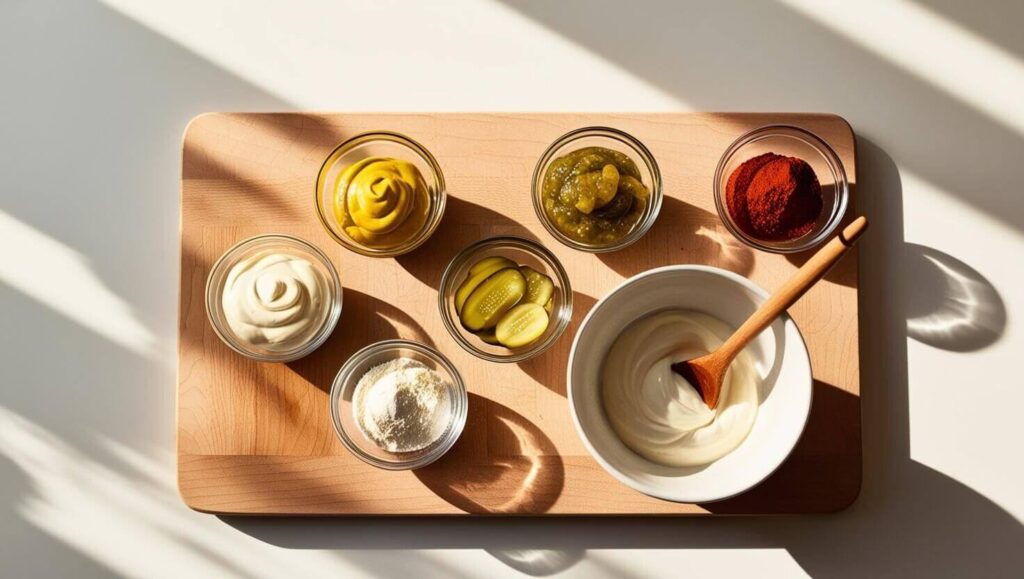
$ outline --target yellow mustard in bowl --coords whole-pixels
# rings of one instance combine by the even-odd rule
[[[409,162],[398,159],[381,157],[371,157],[359,161],[347,167],[339,176],[334,199],[334,214],[345,233],[354,241],[365,246],[384,249],[401,245],[416,236],[427,221],[430,201],[427,183],[418,168]]]

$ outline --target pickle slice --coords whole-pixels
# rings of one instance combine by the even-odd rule
[[[500,343],[509,348],[515,348],[527,345],[535,341],[543,335],[549,324],[549,316],[542,306],[534,303],[524,303],[516,306],[510,310],[499,321],[495,330],[495,335]]]
[[[518,269],[523,275],[527,283],[527,288],[524,296],[524,300],[539,305],[544,305],[552,298],[554,290],[554,284],[550,278],[528,266],[522,266]]]
[[[543,306],[546,312],[551,313],[553,309],[553,297],[549,299],[548,300],[544,306]]]
[[[484,342],[488,344],[495,345],[501,345],[496,336],[494,329],[488,329],[477,332],[474,334]]]
[[[518,265],[508,258],[497,256],[490,256],[482,259],[473,264],[469,270],[469,277],[470,277],[482,271],[489,269],[493,272],[506,267],[515,267]],[[500,264],[500,267],[493,267],[497,264]]]
[[[476,287],[465,301],[460,312],[460,320],[467,329],[474,332],[494,327],[502,316],[521,300],[526,290],[526,281],[524,277],[517,269],[507,268],[494,273]]]
[[[516,264],[510,260],[503,258],[486,258],[473,265],[470,269],[470,274],[464,282],[460,285],[456,291],[454,300],[457,313],[461,313],[461,310],[465,302],[473,291],[490,276],[500,270],[507,268],[515,268]]]

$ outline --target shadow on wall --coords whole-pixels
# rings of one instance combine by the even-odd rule
[[[8,440],[37,441],[21,456],[5,448],[0,453],[0,530],[4,545],[6,575],[108,577],[112,574],[151,576],[165,558],[148,556],[120,541],[134,539],[200,572],[238,574],[234,568],[218,566],[216,555],[175,530],[211,526],[187,516],[170,486],[174,472],[161,472],[161,490],[151,496],[131,466],[112,459],[97,435],[130,444],[135,452],[173,448],[174,360],[178,279],[178,232],[181,135],[189,119],[207,109],[287,109],[291,106],[97,2],[14,1],[4,2],[0,19],[0,122],[4,143],[0,164],[0,211],[40,232],[79,259],[89,278],[74,271],[47,271],[47,267],[12,269],[10,275],[70,286],[64,306],[86,313],[74,320],[5,277],[0,282],[0,312],[6,328],[18,328],[17,340],[5,340],[0,356],[4,374],[4,432]],[[111,314],[95,296],[108,293],[128,306],[117,318],[137,319],[156,340],[151,357],[142,354],[80,322]],[[71,179],[64,187],[49,179],[56,167]],[[26,256],[42,256],[40,247],[23,247]],[[167,543],[149,539],[166,531]],[[11,423],[6,413],[25,421]],[[231,535],[212,530],[214,538]]]
[[[28,224],[80,256],[82,262],[101,282],[103,290],[122,299],[156,340],[152,357],[139,356],[120,348],[36,301],[38,297],[0,284],[14,296],[0,299],[5,324],[20,328],[18,340],[6,342],[1,356],[7,381],[21,387],[4,389],[4,404],[69,440],[86,440],[92,431],[141,444],[172,443],[167,417],[173,416],[176,307],[179,280],[178,229],[182,133],[189,119],[209,108],[289,108],[288,104],[226,72],[181,47],[97,3],[39,2],[5,2],[0,34],[4,88],[0,93],[0,120],[5,142],[2,158],[0,211]],[[61,156],[60,171],[75,177],[72,187],[60,187],[40,176],[54,173],[54,144],[75,154]],[[73,286],[87,281],[59,271],[51,276],[41,268],[13,273]],[[110,313],[70,291],[68,308],[94,308],[82,317],[101,318]],[[66,404],[50,403],[58,385]]]
[[[916,0],[917,3],[957,23],[970,29],[987,40],[995,43],[1019,57],[1024,57],[1024,35],[1020,34],[1019,24],[1024,20],[1024,4],[1017,2],[1006,2],[1001,4],[998,9],[978,10],[976,6],[956,0]]]
[[[907,331],[909,337],[937,348],[959,352],[973,351],[991,345],[1003,334],[1006,324],[1006,311],[1002,300],[995,289],[983,276],[968,265],[949,255],[927,247],[909,243],[904,245],[902,262],[906,279],[913,280],[913,284],[903,284],[903,301],[906,307]]]
[[[585,554],[585,550],[581,549],[565,550],[539,549],[486,549],[486,552],[510,567],[529,576],[549,576],[571,567],[581,560]]]

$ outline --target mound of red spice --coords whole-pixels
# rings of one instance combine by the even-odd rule
[[[770,153],[766,153],[745,161],[731,174],[726,187],[726,204],[730,215],[739,228],[752,237],[767,240],[790,240],[803,236],[812,230],[821,212],[823,204],[820,184],[811,166],[802,159]]]

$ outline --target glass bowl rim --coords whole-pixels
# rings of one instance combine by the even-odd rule
[[[320,222],[327,232],[337,243],[354,252],[369,257],[394,257],[411,252],[427,241],[439,226],[445,211],[447,199],[446,183],[440,165],[429,149],[407,135],[394,131],[380,130],[359,133],[345,140],[336,146],[327,154],[318,171],[315,184],[314,199],[316,212]],[[414,237],[405,243],[391,248],[381,249],[371,248],[358,243],[335,231],[324,212],[321,194],[324,173],[328,168],[328,161],[337,154],[339,159],[350,150],[367,143],[375,141],[384,141],[400,145],[413,151],[428,165],[437,184],[436,203],[432,203],[432,209],[424,228]]]
[[[468,391],[460,372],[447,357],[435,348],[423,343],[412,340],[399,338],[383,340],[367,345],[350,356],[341,366],[333,379],[328,399],[330,416],[336,435],[345,448],[356,457],[368,464],[386,470],[396,471],[420,468],[430,464],[444,456],[455,444],[461,436],[467,422],[468,408]],[[407,349],[416,351],[426,357],[430,358],[444,369],[452,379],[457,397],[452,402],[452,420],[444,436],[425,452],[414,459],[403,461],[386,460],[365,452],[354,443],[351,436],[341,422],[337,403],[344,389],[344,383],[354,377],[353,373],[372,355],[400,349]]]
[[[561,338],[571,321],[573,306],[573,292],[568,274],[557,257],[548,249],[538,242],[523,237],[506,235],[484,238],[468,245],[458,252],[449,262],[443,271],[438,291],[438,304],[442,320],[449,333],[462,348],[477,357],[490,362],[503,363],[520,362],[537,356],[548,350]],[[507,355],[496,354],[482,350],[468,340],[459,330],[448,309],[449,293],[454,293],[454,273],[476,252],[492,246],[497,247],[506,247],[511,246],[531,254],[538,259],[548,264],[557,276],[561,296],[560,307],[552,311],[551,316],[557,317],[558,325],[548,338],[544,341]]]
[[[832,147],[822,138],[808,129],[788,124],[771,124],[757,127],[737,137],[722,154],[716,167],[713,184],[715,205],[720,219],[728,230],[740,241],[755,249],[778,254],[790,254],[806,251],[819,245],[831,236],[843,220],[848,208],[849,200],[849,183],[842,160]],[[774,136],[798,139],[818,152],[829,166],[835,181],[837,204],[828,222],[815,235],[810,235],[800,244],[787,247],[780,246],[770,240],[757,239],[743,232],[733,221],[725,204],[725,192],[722,186],[726,164],[744,147],[761,139]]]
[[[663,199],[663,184],[660,168],[654,155],[641,141],[629,133],[613,127],[595,125],[577,128],[562,135],[553,141],[540,156],[533,172],[531,187],[531,195],[535,213],[547,232],[564,245],[577,250],[592,253],[605,253],[620,250],[638,241],[650,230],[659,215]],[[639,157],[650,173],[652,178],[650,201],[644,215],[632,231],[615,242],[604,245],[587,244],[571,239],[552,225],[543,208],[540,184],[544,177],[543,172],[553,159],[555,152],[572,142],[588,137],[599,137],[610,138],[626,145]]]
[[[242,239],[224,251],[212,265],[206,279],[205,288],[205,302],[207,318],[214,331],[223,343],[237,353],[254,360],[265,362],[291,362],[307,356],[321,346],[332,334],[340,318],[343,306],[343,289],[338,272],[326,254],[313,244],[297,236],[281,233],[263,233]],[[273,355],[259,354],[246,349],[244,345],[234,339],[233,334],[220,327],[220,321],[214,312],[220,312],[222,308],[218,305],[220,294],[213,295],[214,277],[225,267],[229,259],[235,257],[239,252],[271,242],[294,244],[314,257],[323,265],[330,275],[334,297],[331,301],[331,310],[325,318],[322,326],[310,341],[300,347]]]

